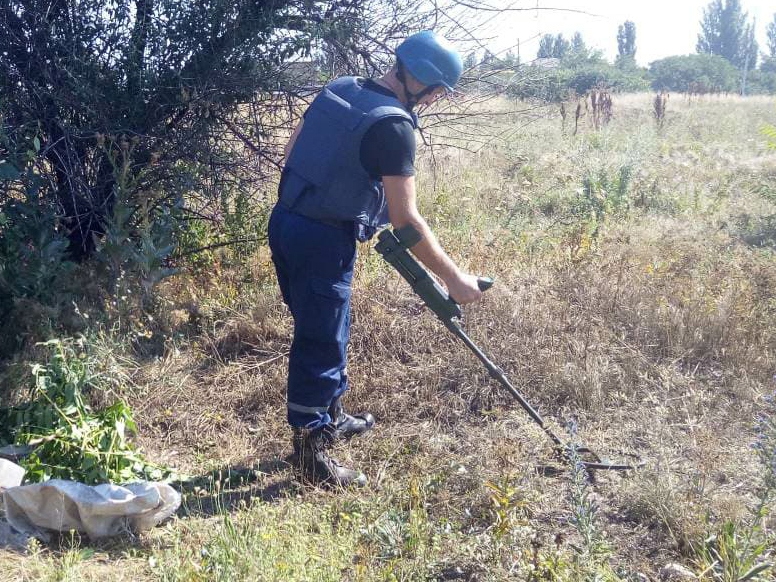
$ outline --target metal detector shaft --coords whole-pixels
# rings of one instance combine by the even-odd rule
[[[571,460],[571,448],[550,429],[539,414],[509,381],[504,374],[468,336],[459,325],[458,320],[462,314],[460,307],[407,250],[422,240],[420,235],[411,225],[392,231],[385,229],[379,235],[379,241],[375,248],[408,282],[425,303],[454,335],[460,339],[477,357],[485,366],[491,376],[510,392],[532,419],[554,443],[556,452],[565,459]],[[632,465],[603,462],[596,453],[585,447],[575,449],[579,455],[588,454],[594,461],[580,461],[588,469],[625,470],[634,469]],[[483,292],[492,286],[493,280],[486,278],[478,278],[478,285]]]
[[[545,425],[543,418],[540,415],[521,394],[509,381],[501,369],[493,363],[481,349],[475,344],[455,321],[450,320],[449,322],[445,322],[446,327],[462,341],[477,357],[485,366],[490,374],[490,376],[498,381],[512,394],[522,407],[529,415],[542,429],[557,446],[565,449],[565,443]]]

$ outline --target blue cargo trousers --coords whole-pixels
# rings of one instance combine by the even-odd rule
[[[314,429],[332,422],[329,410],[332,401],[348,389],[346,364],[350,327],[350,308],[351,286],[356,253],[356,246],[353,231],[316,221],[294,213],[277,204],[270,217],[268,232],[270,249],[283,299],[293,316],[294,332],[289,357],[287,396],[287,415],[290,426]]]

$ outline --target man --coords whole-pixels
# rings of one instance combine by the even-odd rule
[[[412,111],[415,106],[429,104],[454,87],[463,70],[461,57],[445,39],[428,30],[410,36],[396,48],[397,63],[379,80],[343,77],[327,85],[311,104],[286,146],[286,161],[279,189],[279,199],[269,221],[269,242],[283,298],[294,318],[294,334],[289,357],[287,405],[288,423],[293,427],[293,450],[304,475],[312,481],[339,485],[366,484],[363,473],[340,465],[327,451],[335,439],[365,432],[375,424],[371,414],[352,416],[344,412],[340,398],[347,389],[346,356],[350,324],[350,295],[357,240],[364,242],[389,222],[396,228],[412,224],[423,238],[411,251],[445,283],[451,296],[462,305],[481,298],[476,277],[462,272],[441,248],[416,206],[414,170],[416,116]]]

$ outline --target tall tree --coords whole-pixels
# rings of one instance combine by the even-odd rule
[[[776,58],[776,13],[775,13],[772,21],[768,24],[766,28],[767,40],[767,47],[769,52],[768,56],[772,58]]]
[[[559,33],[554,39],[553,50],[553,57],[561,59],[569,52],[571,46],[569,41],[565,39],[563,35]]]
[[[618,51],[618,56],[622,58],[630,58],[635,60],[636,48],[636,29],[635,24],[631,21],[625,21],[625,23],[619,26],[617,35]]]
[[[509,68],[515,67],[515,66],[519,65],[519,60],[510,48],[501,60],[503,66]]]
[[[8,189],[22,187],[10,168],[26,169],[32,165],[43,179],[38,194],[56,208],[58,229],[68,234],[70,252],[76,260],[87,260],[114,229],[119,213],[136,241],[139,225],[162,214],[220,221],[219,201],[233,195],[257,196],[276,176],[290,116],[280,114],[285,94],[290,104],[321,80],[310,60],[324,50],[329,57],[329,74],[350,73],[374,74],[390,61],[390,44],[410,32],[430,25],[443,8],[427,7],[417,0],[207,0],[3,0],[0,4],[0,169],[0,213],[19,198]]]
[[[544,35],[540,40],[539,51],[538,49],[537,58],[556,58],[560,59],[565,57],[571,49],[571,43],[560,33],[555,36],[548,34]]]
[[[768,53],[763,55],[764,57],[760,67],[762,72],[776,73],[776,14],[774,14],[773,20],[766,26],[767,45]]]
[[[756,21],[753,22],[747,25],[742,39],[740,59],[743,67],[747,70],[751,70],[757,67],[756,66],[758,57],[758,44],[755,38],[755,33]]]
[[[570,51],[576,55],[587,55],[587,47],[582,36],[580,32],[577,31],[572,37]]]
[[[546,34],[541,37],[537,54],[537,58],[553,58],[553,53],[555,38],[552,34]]]
[[[703,17],[700,23],[701,29],[696,47],[698,53],[717,55],[721,56],[738,68],[752,68],[756,65],[757,51],[757,45],[754,40],[753,25],[748,22],[748,14],[742,11],[740,0],[713,0],[703,11]]]
[[[7,139],[23,148],[25,139],[34,134],[42,174],[48,178],[44,195],[57,205],[63,228],[69,233],[70,251],[77,260],[87,258],[96,248],[96,240],[106,233],[118,205],[128,205],[131,217],[139,216],[137,200],[141,191],[146,209],[173,209],[196,182],[218,184],[231,160],[228,143],[234,139],[218,133],[223,124],[218,120],[236,113],[238,104],[249,102],[257,93],[277,89],[281,81],[280,64],[291,57],[308,55],[316,26],[331,9],[345,20],[348,15],[337,11],[337,1],[281,0],[269,3],[258,0],[215,0],[203,3],[184,0],[6,0],[0,4],[0,95],[2,119]],[[233,174],[226,183],[235,184],[238,178]],[[8,200],[1,191],[0,206]]]

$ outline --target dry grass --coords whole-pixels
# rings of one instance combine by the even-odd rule
[[[771,99],[708,98],[690,103],[672,94],[661,129],[654,124],[651,95],[615,96],[613,120],[602,131],[563,135],[559,119],[549,114],[481,153],[441,150],[421,161],[421,206],[451,255],[472,271],[495,276],[498,283],[480,304],[466,309],[465,328],[560,433],[569,418],[578,421],[580,440],[601,452],[638,454],[647,465],[629,476],[599,474],[591,493],[599,505],[598,528],[605,533],[609,579],[633,580],[637,572],[655,580],[661,566],[674,560],[692,565],[693,546],[719,522],[744,516],[761,473],[751,449],[753,422],[764,396],[776,390],[776,265],[773,247],[751,246],[751,229],[776,209],[758,186],[776,175],[776,159],[758,140],[758,127],[776,113]],[[367,471],[371,483],[365,491],[339,493],[301,487],[284,458],[288,451],[283,379],[291,324],[273,285],[269,258],[263,249],[244,268],[220,273],[206,281],[180,279],[165,291],[170,304],[164,324],[173,334],[161,359],[123,361],[141,431],[138,440],[151,456],[195,476],[225,465],[257,467],[261,474],[251,486],[188,494],[186,517],[139,540],[124,540],[127,555],[116,550],[66,563],[70,554],[53,549],[25,559],[0,553],[0,563],[10,580],[66,579],[55,572],[78,572],[78,579],[118,579],[135,566],[135,579],[221,580],[198,551],[219,552],[221,567],[242,563],[225,549],[236,538],[221,515],[230,513],[247,551],[275,555],[271,540],[309,535],[314,544],[343,544],[351,551],[326,553],[327,564],[347,580],[527,579],[528,567],[557,557],[557,580],[577,580],[585,570],[574,561],[583,538],[572,522],[568,475],[542,475],[535,469],[552,461],[548,440],[474,359],[428,312],[367,245],[362,246],[356,272],[348,408],[370,410],[378,419],[377,429],[365,438],[340,446],[337,455]],[[236,573],[237,579],[281,579],[278,563],[255,560]],[[297,569],[289,579],[313,579],[301,549],[291,543],[287,558]],[[293,529],[304,520],[321,524],[318,530]],[[499,510],[494,491],[508,491],[505,504]],[[586,178],[599,189],[583,193]]]

